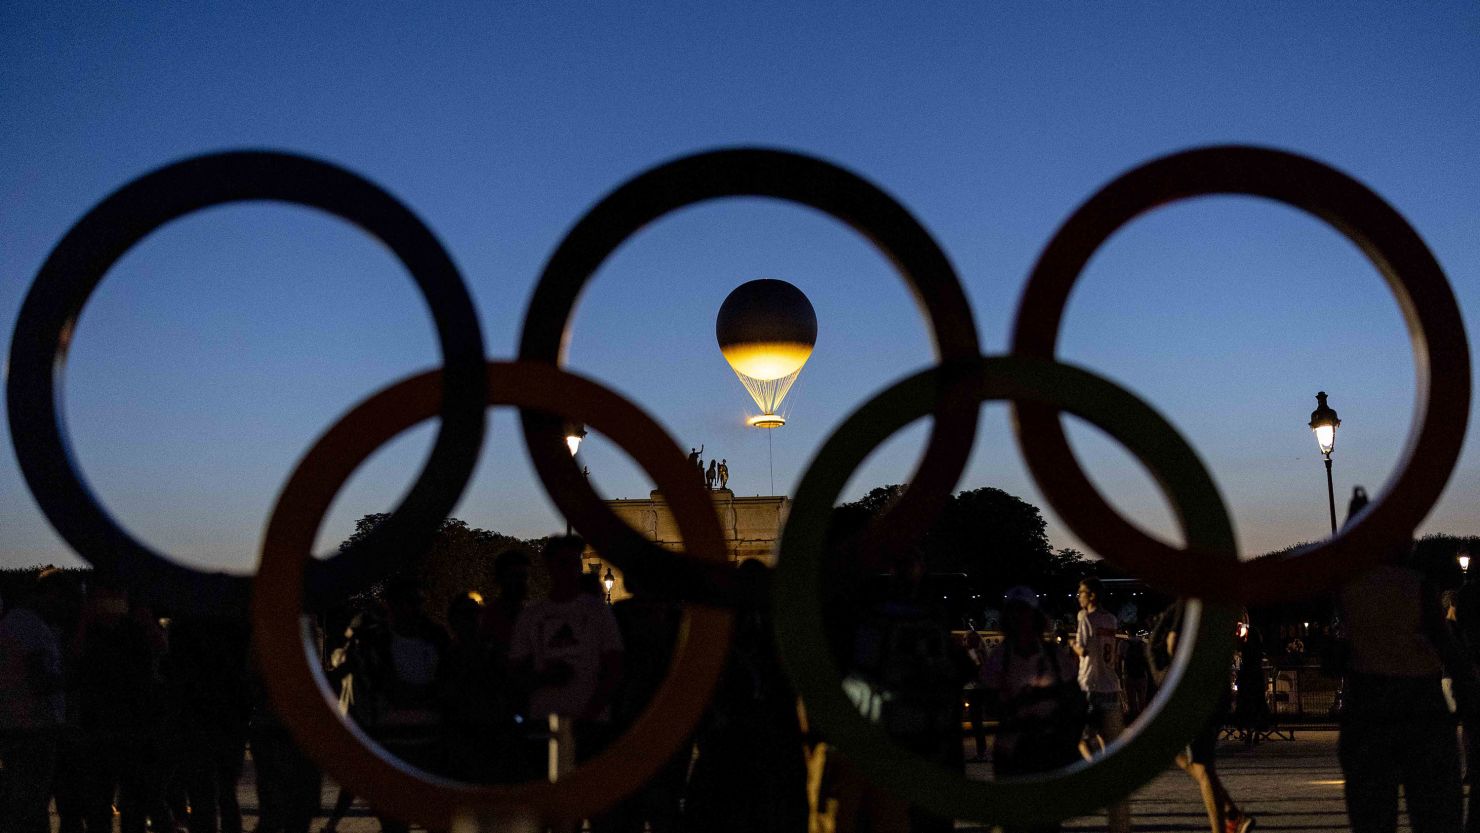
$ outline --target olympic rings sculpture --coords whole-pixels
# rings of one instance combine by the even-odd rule
[[[384,812],[436,828],[474,817],[514,826],[575,819],[606,809],[638,786],[693,730],[723,666],[735,607],[768,602],[775,612],[777,650],[812,720],[869,778],[942,816],[1011,824],[1045,823],[1092,811],[1131,792],[1158,773],[1207,718],[1232,652],[1231,622],[1237,605],[1290,599],[1336,586],[1380,560],[1433,507],[1457,461],[1470,410],[1469,348],[1453,292],[1430,251],[1400,214],[1360,182],[1307,157],[1268,149],[1230,146],[1197,149],[1156,159],[1117,178],[1079,207],[1053,237],[1031,273],[1014,325],[1011,355],[983,357],[961,284],[942,250],[905,207],[860,176],[815,158],[778,150],[734,149],[686,156],[636,176],[596,204],[559,244],[535,287],[515,363],[489,360],[465,284],[439,242],[412,212],[375,184],[328,163],[284,153],[236,152],[197,157],[164,167],[124,186],[85,214],[48,256],[23,303],[12,340],[6,394],[12,438],[23,476],[50,524],[97,571],[184,612],[250,609],[270,696],[299,743],[330,775]],[[113,263],[154,228],[201,208],[241,200],[279,200],[315,207],[356,223],[404,262],[431,308],[444,361],[441,368],[400,381],[363,401],[320,437],[296,467],[270,516],[256,579],[194,571],[134,539],[91,493],[69,448],[56,386],[81,309]],[[977,784],[902,751],[848,703],[821,633],[821,554],[827,516],[849,475],[872,448],[914,418],[932,416],[931,438],[905,497],[867,532],[866,547],[888,551],[921,535],[965,468],[983,400],[1012,402],[1018,444],[1042,492],[1070,529],[1110,562],[1165,590],[1189,597],[1189,633],[1147,718],[1097,760],[1036,777]],[[1395,478],[1342,533],[1288,559],[1240,561],[1227,511],[1197,455],[1151,407],[1106,379],[1053,360],[1061,314],[1074,281],[1094,251],[1120,226],[1160,204],[1220,192],[1276,199],[1326,220],[1363,250],[1392,288],[1412,335],[1418,379],[1417,421]],[[447,781],[386,757],[333,709],[325,682],[306,656],[301,612],[365,588],[391,569],[398,554],[427,543],[472,476],[489,404],[518,406],[535,470],[555,503],[606,559],[685,604],[684,630],[669,676],[637,723],[618,743],[559,782],[485,787]],[[586,282],[611,251],[643,226],[680,207],[727,196],[767,196],[816,208],[852,226],[894,263],[930,322],[940,365],[893,385],[864,404],[830,437],[804,474],[780,543],[778,566],[769,587],[742,586],[728,568],[714,514],[675,443],[642,410],[598,384],[559,369],[573,305]],[[309,551],[325,510],[354,468],[386,440],[433,415],[441,424],[429,459],[401,504],[359,544],[320,562]],[[594,425],[635,456],[669,497],[686,543],[682,554],[660,549],[618,520],[578,474],[558,434],[568,417]],[[1188,545],[1181,550],[1149,537],[1117,514],[1088,482],[1063,437],[1063,411],[1099,425],[1147,465],[1174,505]],[[1436,378],[1449,388],[1443,399],[1431,395]]]

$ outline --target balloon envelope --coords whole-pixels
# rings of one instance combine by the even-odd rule
[[[721,306],[716,323],[717,340],[726,359],[737,373],[758,380],[774,380],[796,373],[805,364],[815,344],[817,332],[815,311],[806,296],[792,284],[777,279],[758,279],[743,284],[732,291]]]
[[[811,353],[816,341],[817,327],[815,312],[807,297],[791,283],[774,279],[758,279],[743,284],[732,291],[721,306],[716,323],[716,336],[723,355],[765,415],[774,415]],[[785,423],[780,417],[764,424],[751,422],[759,427],[776,427]]]

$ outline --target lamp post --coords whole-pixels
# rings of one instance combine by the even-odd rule
[[[1337,531],[1332,474],[1332,465],[1331,454],[1334,448],[1336,430],[1341,423],[1336,412],[1327,405],[1327,394],[1323,391],[1317,393],[1318,407],[1312,412],[1309,426],[1313,432],[1324,459],[1327,478],[1331,531],[1334,536]]]
[[[605,592],[605,602],[611,604],[611,596],[615,583],[615,578],[611,568],[608,566],[603,577],[602,582]]]

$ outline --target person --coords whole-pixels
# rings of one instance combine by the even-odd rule
[[[719,489],[727,489],[727,485],[729,477],[729,471],[726,459],[721,459],[718,467]]]
[[[992,758],[995,775],[998,779],[1050,771],[1070,764],[1079,759],[1079,743],[1085,716],[1086,702],[1077,680],[1077,665],[1074,655],[1059,644],[1043,639],[1047,621],[1041,610],[1037,593],[1031,587],[1017,586],[1005,593],[1003,617],[1004,640],[985,657],[979,678],[984,702],[1000,722],[994,741]],[[1033,828],[1042,831],[1057,831],[1061,825],[1053,824]]]
[[[252,708],[249,727],[251,757],[255,771],[259,814],[254,833],[308,833],[312,822],[321,809],[322,774],[297,744],[269,701],[260,668],[255,661],[250,684]]]
[[[1077,597],[1079,607],[1076,634],[1073,649],[1079,659],[1078,682],[1088,697],[1088,718],[1081,750],[1085,758],[1091,757],[1097,749],[1101,752],[1121,734],[1124,725],[1120,699],[1120,686],[1115,670],[1119,650],[1117,636],[1118,621],[1114,614],[1102,608],[1103,585],[1098,578],[1089,577],[1079,583]],[[1129,829],[1128,805],[1122,800],[1108,807],[1111,831],[1125,831]]]
[[[491,659],[489,645],[479,630],[485,604],[479,594],[465,593],[454,598],[448,606],[447,617],[451,640],[445,659],[443,703],[444,736],[443,743],[447,760],[446,774],[454,779],[469,783],[493,783],[498,774],[497,759],[508,752],[501,723],[503,715],[496,705],[500,698],[500,681]]]
[[[775,654],[770,611],[763,607],[747,607],[737,613],[736,629],[726,667],[698,731],[697,754],[683,807],[684,830],[720,833],[803,833],[808,826],[807,768],[796,698]],[[769,571],[759,560],[747,559],[738,566],[744,584],[758,585]]]
[[[860,710],[874,717],[900,747],[957,771],[965,769],[960,735],[961,691],[973,669],[963,647],[951,637],[948,618],[935,599],[924,592],[924,553],[917,547],[910,547],[893,556],[887,597],[867,610],[856,632],[851,667],[843,687]],[[839,829],[878,830],[906,825],[914,833],[932,833],[951,830],[954,822],[934,816],[918,806],[901,807],[896,799],[870,790],[860,790],[840,799],[838,811]]]
[[[529,555],[521,549],[512,547],[500,553],[495,560],[494,577],[498,591],[496,597],[485,606],[480,630],[486,645],[490,671],[496,682],[492,701],[486,706],[498,730],[499,739],[495,744],[498,750],[492,780],[496,783],[513,783],[546,777],[546,767],[531,765],[538,756],[530,751],[531,743],[520,725],[525,713],[524,695],[510,669],[510,655],[516,621],[527,604],[531,564]],[[543,752],[545,746],[542,738],[538,748]]]
[[[542,553],[550,580],[550,597],[527,605],[517,618],[509,653],[510,668],[528,689],[528,717],[537,724],[547,724],[556,738],[556,774],[562,774],[576,762],[596,755],[610,740],[611,701],[621,677],[623,646],[617,625],[610,608],[600,596],[582,591],[582,555],[586,545],[578,535],[551,538]],[[604,820],[592,819],[594,830],[606,829]]]
[[[1175,762],[1198,785],[1212,833],[1248,833],[1256,824],[1255,817],[1242,811],[1222,783],[1216,768],[1216,748],[1223,722],[1231,706],[1231,693],[1226,684],[1213,714],[1184,751],[1176,756]],[[1184,625],[1185,603],[1179,600],[1161,614],[1153,626],[1151,639],[1147,647],[1148,664],[1154,676],[1164,675],[1169,669]]]
[[[1125,697],[1125,722],[1129,724],[1138,718],[1149,702],[1150,682],[1150,670],[1147,663],[1145,642],[1139,632],[1131,632],[1121,644],[1120,661],[1120,675],[1122,687]]]
[[[77,697],[81,727],[89,739],[91,770],[85,801],[89,829],[109,830],[116,802],[122,833],[141,833],[151,820],[157,829],[173,828],[174,813],[167,803],[168,778],[174,757],[163,749],[165,736],[181,725],[177,715],[166,714],[167,692],[160,672],[167,657],[166,637],[149,606],[140,604],[119,587],[95,586],[78,630]]]
[[[1399,786],[1403,787],[1410,823],[1417,832],[1460,830],[1462,811],[1462,791],[1455,723],[1442,689],[1447,630],[1440,617],[1436,587],[1412,562],[1411,544],[1405,541],[1387,562],[1369,570],[1339,589],[1338,599],[1349,643],[1338,753],[1345,780],[1345,801],[1353,833],[1389,833],[1396,829]],[[1473,710],[1474,704],[1462,704],[1465,712]]]
[[[189,802],[189,833],[242,833],[242,816],[237,797],[237,785],[243,771],[251,707],[248,691],[247,623],[226,617],[174,617],[169,630],[168,680],[178,702],[182,747],[180,777]]]
[[[980,673],[985,652],[985,644],[980,635],[974,622],[968,618],[964,623],[966,628],[962,645],[976,673],[972,674],[965,683],[962,693],[966,719],[971,728],[975,753],[971,761],[976,764],[989,760],[986,754],[986,736],[984,692],[980,685]]]
[[[21,597],[0,621],[0,764],[4,764],[0,779],[0,829],[17,833],[50,833],[48,808],[58,752],[58,737],[65,720],[65,698],[62,643],[54,627],[64,622],[77,600],[70,580],[62,571],[52,568],[41,571],[27,594]]]
[[[624,574],[624,586],[631,595],[612,606],[624,649],[623,675],[613,698],[613,733],[624,731],[636,722],[666,677],[681,627],[682,610],[676,602],[654,596],[646,591],[639,571]],[[655,833],[676,833],[680,829],[682,801],[691,760],[692,744],[684,743],[644,785],[626,797],[612,812],[612,830],[618,833],[642,833],[645,824]]]
[[[380,640],[371,646],[377,655],[371,679],[376,711],[374,737],[387,751],[404,761],[425,771],[440,772],[445,770],[442,743],[442,684],[449,641],[446,632],[424,612],[426,597],[421,581],[411,577],[399,577],[388,582],[385,593],[385,627]],[[404,833],[408,828],[403,822],[385,817],[379,817],[383,833]]]
[[[1238,635],[1235,677],[1236,696],[1234,712],[1245,743],[1250,746],[1258,742],[1259,734],[1268,724],[1269,712],[1266,700],[1267,680],[1263,669],[1264,651],[1262,635],[1249,621],[1240,621],[1238,628]]]

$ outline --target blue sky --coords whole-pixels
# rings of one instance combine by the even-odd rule
[[[491,355],[512,356],[523,310],[543,262],[586,207],[633,174],[680,154],[722,146],[766,145],[813,153],[863,174],[913,210],[960,272],[986,351],[1004,350],[1018,296],[1036,254],[1072,209],[1119,172],[1162,154],[1211,143],[1256,143],[1305,153],[1355,175],[1399,208],[1429,244],[1452,281],[1471,334],[1480,308],[1480,95],[1480,10],[1473,4],[1077,4],[466,4],[414,11],[397,6],[12,4],[0,6],[0,319],[7,341],[23,296],[51,247],[90,206],[132,178],[187,155],[230,148],[280,148],[332,160],[376,181],[414,209],[443,241],[471,287]],[[111,509],[135,534],[191,563],[250,569],[270,504],[299,454],[340,414],[369,393],[437,360],[429,316],[403,270],[386,251],[345,223],[305,209],[255,203],[204,211],[158,230],[117,264],[84,312],[65,374],[68,426],[86,474]],[[1415,372],[1401,317],[1383,282],[1352,245],[1318,221],[1266,201],[1215,197],[1165,208],[1123,229],[1094,258],[1069,304],[1060,354],[1132,388],[1177,424],[1212,469],[1249,553],[1316,538],[1326,532],[1324,473],[1305,421],[1322,389],[1343,418],[1334,467],[1339,501],[1357,483],[1375,492],[1393,471],[1411,424]],[[733,286],[757,276],[784,278],[808,293],[819,316],[818,348],[794,390],[790,425],[774,433],[776,491],[788,492],[827,433],[876,390],[933,360],[923,323],[898,278],[862,237],[811,211],[761,200],[728,200],[672,214],[634,237],[610,259],[580,302],[571,341],[571,366],[629,395],[687,446],[728,458],[738,494],[769,493],[765,435],[742,425],[750,402],[713,342],[714,313]],[[531,473],[511,415],[496,411],[477,478],[456,514],[474,524],[528,537],[563,527]],[[331,547],[359,515],[391,506],[417,467],[431,433],[422,428],[376,454],[341,497],[320,539]],[[8,450],[0,459],[0,566],[77,562],[39,513]],[[1097,482],[1137,523],[1175,539],[1166,504],[1132,460],[1089,428],[1070,431]],[[989,407],[963,487],[996,485],[1037,502],[999,407]],[[1455,476],[1421,531],[1479,534],[1480,448],[1471,435]],[[595,436],[582,453],[598,488],[611,497],[644,496],[650,484],[621,454]],[[908,477],[923,438],[918,426],[881,448],[854,478],[848,496]],[[1077,545],[1045,505],[1055,544]]]

